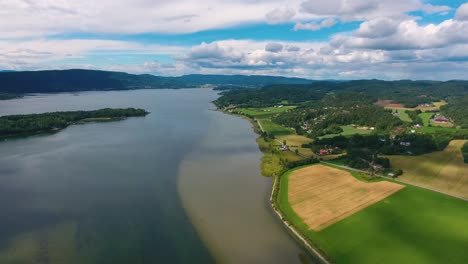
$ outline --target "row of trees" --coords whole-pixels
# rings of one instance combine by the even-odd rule
[[[464,156],[464,162],[467,163],[468,163],[468,142],[464,144],[462,148],[463,158]]]
[[[0,116],[0,136],[14,136],[24,134],[33,134],[48,131],[62,129],[72,124],[88,119],[94,119],[105,118],[114,119],[137,116],[144,116],[148,114],[145,110],[132,108],[122,109],[113,109],[108,108],[92,111],[79,111],[57,112],[37,114]]]

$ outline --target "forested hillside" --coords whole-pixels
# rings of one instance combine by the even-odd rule
[[[216,86],[233,86],[245,88],[257,88],[273,84],[304,84],[312,82],[306,79],[264,76],[196,75],[189,75],[177,77],[163,77],[146,74],[142,75],[137,75],[119,72],[115,72],[88,70],[64,70],[62,71],[41,71],[19,72],[0,72],[0,94],[48,93],[53,92],[70,92],[100,90],[117,90],[140,89],[156,89],[167,88],[171,89],[182,88],[195,88],[206,84],[210,84]]]
[[[269,106],[280,103],[283,101],[290,103],[299,103],[321,98],[328,93],[343,91],[358,93],[366,96],[375,101],[379,100],[388,100],[402,104],[406,107],[415,107],[421,104],[431,103],[452,97],[456,97],[464,95],[468,93],[468,81],[449,81],[445,82],[433,81],[405,81],[356,80],[347,82],[316,82],[306,85],[277,85],[267,86],[261,89],[251,90],[235,90],[225,92],[223,97],[216,101],[219,106],[225,107],[231,104],[238,105],[245,107]]]
[[[451,98],[453,99],[449,100],[449,104],[442,106],[441,109],[442,113],[448,117],[454,120],[456,124],[463,128],[468,128],[468,95],[466,95],[462,97]]]

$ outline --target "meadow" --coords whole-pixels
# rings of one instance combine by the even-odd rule
[[[275,123],[268,119],[258,119],[265,132],[266,132],[271,135],[278,136],[294,134],[294,132],[293,130],[280,125]]]
[[[396,110],[398,114],[397,117],[401,120],[405,122],[412,122],[411,118],[409,116],[406,112],[406,110],[402,109],[394,109],[395,112]]]
[[[461,149],[466,140],[453,140],[444,150],[418,156],[387,156],[390,160],[392,167],[403,169],[403,174],[399,179],[409,182],[421,185],[441,191],[466,198],[468,198],[468,164],[464,163]]]
[[[347,126],[341,126],[341,127],[343,130],[343,132],[339,134],[329,134],[318,138],[321,138],[319,139],[326,138],[332,138],[336,136],[342,135],[343,136],[348,136],[358,134],[364,135],[369,134],[373,131],[372,130],[358,129],[350,125],[345,125]]]
[[[256,118],[262,119],[269,118],[275,115],[295,108],[295,106],[285,106],[281,107],[276,107],[256,108],[239,108],[236,110],[246,115]]]
[[[390,196],[319,231],[311,230],[291,207],[288,198],[289,178],[291,171],[281,176],[279,191],[276,197],[276,205],[281,210],[287,221],[303,234],[310,243],[323,252],[335,263],[356,263],[360,264],[373,263],[389,264],[398,263],[426,264],[437,263],[465,263],[468,256],[468,230],[465,225],[468,218],[468,202],[442,194],[412,186],[407,186]],[[350,174],[355,176],[354,171]]]

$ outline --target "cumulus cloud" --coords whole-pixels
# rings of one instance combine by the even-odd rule
[[[276,9],[272,10],[266,14],[266,19],[268,23],[273,24],[281,23],[290,21],[295,15],[296,13],[293,9],[287,8],[274,8]]]
[[[467,21],[468,19],[468,2],[463,4],[457,9],[455,17],[458,20],[462,20]]]
[[[328,18],[323,20],[319,23],[314,22],[304,23],[299,22],[295,24],[294,29],[296,31],[301,30],[305,30],[316,31],[325,28],[329,28],[336,24],[336,20],[332,18]]]
[[[181,0],[177,1],[159,0],[82,0],[78,1],[68,0],[9,0],[0,2],[0,11],[1,21],[0,26],[1,38],[14,38],[37,37],[72,32],[108,33],[113,34],[133,34],[153,32],[158,33],[189,33],[244,24],[268,21],[274,23],[286,21],[292,18],[295,13],[293,9],[283,7],[288,5],[297,6],[300,0],[238,0],[234,1],[226,0]]]
[[[468,32],[468,22],[464,21],[459,21],[451,19],[446,20],[439,24],[431,24],[422,26],[418,24],[416,20],[405,20],[400,22],[396,22],[391,20],[379,19],[362,23],[359,29],[352,35],[336,35],[331,42],[334,47],[357,48],[363,48],[389,50],[416,49],[424,49],[446,47],[446,46],[468,42],[468,35],[464,34],[460,34],[460,32]]]
[[[267,43],[265,47],[265,51],[276,53],[281,52],[283,49],[283,45],[279,43]]]
[[[447,6],[437,6],[426,4],[419,0],[395,0],[391,1],[371,0],[330,0],[324,1],[308,0],[301,3],[301,10],[306,13],[325,16],[339,17],[342,21],[364,20],[382,17],[406,17],[408,12],[415,11],[423,11],[429,13],[445,12],[451,9]]]

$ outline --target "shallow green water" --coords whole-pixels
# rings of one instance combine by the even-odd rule
[[[212,111],[210,102],[218,96],[211,90],[147,90],[116,92],[92,92],[73,94],[40,95],[21,99],[0,102],[0,115],[39,112],[96,109],[106,107],[140,107],[152,112],[145,118],[131,118],[123,121],[72,126],[55,134],[1,142],[0,147],[0,263],[167,263],[210,263],[214,262],[239,263],[297,263],[301,249],[292,241],[272,214],[267,203],[270,181],[259,176],[259,152],[255,145],[255,136],[246,121]],[[221,220],[232,228],[226,230],[226,224],[217,225]],[[230,191],[215,191],[226,187]],[[214,198],[216,203],[204,202]],[[230,212],[216,208],[230,208]]]

